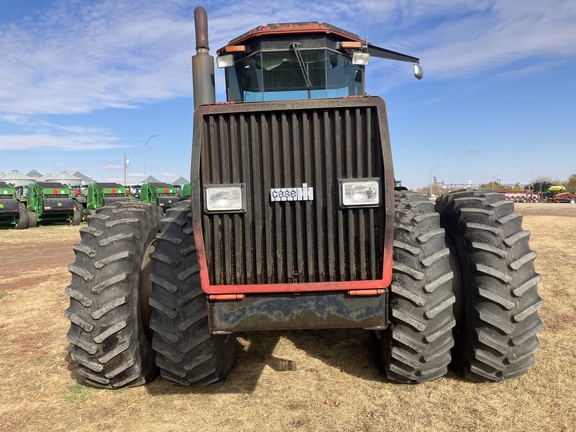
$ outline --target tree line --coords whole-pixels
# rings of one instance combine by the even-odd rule
[[[548,183],[552,185],[564,186],[568,192],[576,193],[576,173],[573,173],[568,179],[564,181],[559,179],[548,176],[544,176],[538,177],[534,179],[527,185],[525,184],[517,183],[514,185],[503,185],[498,182],[494,181],[484,184],[480,185],[480,189],[495,190],[522,191],[527,189],[531,184],[540,183]]]

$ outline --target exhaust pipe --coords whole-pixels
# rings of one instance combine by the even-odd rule
[[[209,54],[208,35],[208,23],[206,10],[202,7],[197,7],[194,11],[196,42],[196,55],[192,56],[193,84],[194,108],[200,105],[215,104],[215,99],[214,57]]]

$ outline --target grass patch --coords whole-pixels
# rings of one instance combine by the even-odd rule
[[[61,393],[64,399],[65,400],[70,403],[82,403],[94,397],[93,391],[94,390],[86,386],[79,384],[68,386],[65,391],[64,389]]]
[[[0,299],[1,299],[10,295],[11,295],[11,293],[4,291],[0,291]]]

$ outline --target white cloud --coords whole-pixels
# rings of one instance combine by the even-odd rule
[[[112,149],[120,147],[108,138],[82,135],[80,136],[66,136],[50,135],[29,134],[25,135],[6,135],[0,136],[0,150],[19,150],[42,149],[62,150],[67,151],[90,150]]]
[[[0,52],[4,53],[0,67],[0,120],[25,128],[23,133],[0,137],[0,148],[49,148],[69,150],[75,148],[115,148],[114,137],[102,131],[45,124],[37,118],[44,115],[89,113],[109,108],[130,109],[149,103],[192,95],[190,56],[196,54],[192,3],[187,0],[143,1],[102,0],[89,2],[54,2],[54,9],[43,16],[14,22],[0,26]],[[497,69],[522,59],[540,57],[549,59],[540,67],[553,66],[549,58],[574,55],[576,51],[576,3],[572,0],[423,0],[365,1],[351,6],[349,1],[320,0],[304,3],[300,0],[268,1],[265,8],[260,1],[243,0],[236,2],[208,2],[210,43],[212,54],[231,39],[260,24],[310,20],[325,21],[363,36],[367,33],[374,44],[421,57],[428,79],[449,79],[494,71],[506,77],[506,72]],[[407,66],[376,60],[371,66],[372,86],[392,86],[397,81],[411,79]],[[217,72],[218,83],[222,92],[222,72]],[[387,76],[386,80],[379,78],[383,71]]]
[[[415,43],[425,47],[420,53],[421,57],[426,59],[427,67],[430,76],[442,79],[477,74],[511,64],[518,60],[572,55],[576,53],[576,33],[573,29],[576,18],[576,8],[571,0],[541,1],[529,0],[523,1],[510,0],[495,2],[490,8],[478,13],[448,19],[422,33]]]

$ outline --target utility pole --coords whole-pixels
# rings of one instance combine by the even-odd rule
[[[144,144],[144,181],[145,185],[147,182],[147,178],[146,161],[146,146],[149,141],[153,138],[157,136],[155,135],[151,135],[146,141]]]
[[[128,185],[127,184],[127,165],[129,164],[129,160],[125,151],[124,153],[124,186]]]

